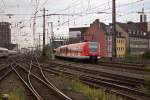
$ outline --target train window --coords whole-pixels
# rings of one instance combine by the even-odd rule
[[[90,52],[97,52],[98,47],[98,43],[96,42],[89,42],[89,46]]]

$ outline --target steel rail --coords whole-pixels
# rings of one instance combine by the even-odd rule
[[[128,91],[134,93],[139,96],[140,95],[141,95],[144,96],[142,95],[150,97],[150,94],[145,93],[141,92],[140,92],[137,90],[126,87],[118,85],[111,83],[103,81],[93,80],[95,79],[83,76],[80,76],[80,79],[86,81],[98,84],[102,84],[100,85],[106,86],[106,85],[111,88],[114,87],[112,88],[116,88],[120,90]],[[51,70],[60,72],[68,75],[68,74],[72,75],[72,73],[67,72],[53,69],[51,67]]]
[[[3,74],[5,75],[0,76],[0,81],[1,81],[10,74],[13,70],[10,68],[11,69],[7,71]],[[5,67],[1,69],[0,68],[0,72],[6,69],[7,68],[9,68],[7,67],[9,66]]]
[[[142,100],[138,98],[130,95],[128,94],[123,93],[119,91],[117,91],[110,89],[109,91],[111,92],[119,95],[127,98],[130,100],[130,99],[133,100]],[[105,88],[99,85],[100,84],[95,84],[91,82],[83,80],[80,81],[92,87],[100,89],[98,88],[102,89],[106,90],[104,89],[108,90],[108,88]],[[43,69],[45,71],[50,72],[56,75],[60,75],[58,71],[51,70]],[[73,75],[68,73],[63,73],[66,75],[70,77],[74,76]]]
[[[30,67],[28,73],[28,80],[29,84],[32,89],[40,99],[40,100],[44,100],[35,89],[32,84],[31,79],[30,81],[30,76],[32,67],[30,63]],[[32,61],[31,62],[32,64]]]
[[[42,83],[44,83],[42,84],[46,86],[50,89],[54,91],[52,92],[58,93],[53,87],[43,80],[32,73],[30,71],[30,75],[31,75],[35,78]],[[21,67],[21,65],[19,65],[20,68],[27,72],[28,72],[25,68]],[[66,100],[63,96],[63,99],[61,96],[61,99]],[[67,100],[69,100],[68,98]],[[71,98],[71,100],[72,100],[72,99]]]
[[[51,87],[55,89],[53,90],[56,90],[60,96],[64,97],[65,100],[73,100],[70,98],[62,92],[54,85],[48,80],[43,72],[42,66],[41,68],[40,65],[36,57],[37,65],[38,63],[38,68],[39,68],[42,75],[45,81],[51,86],[53,86]],[[36,67],[36,66],[35,65],[35,67]]]
[[[116,63],[104,62],[100,62],[97,64],[95,65],[101,65],[109,67],[121,68],[126,69],[138,71],[146,72],[145,68],[146,66],[145,67],[141,66],[132,65],[131,63],[131,65],[127,64],[129,65],[121,63]]]
[[[24,84],[30,91],[34,96],[37,100],[41,100],[39,96],[35,93],[25,80],[23,79],[16,69],[12,66],[11,66],[14,71],[20,79]]]
[[[130,82],[135,83],[137,83],[144,84],[143,80],[144,82],[144,79],[140,79],[126,76],[115,74],[107,72],[95,70],[93,69],[89,69],[85,67],[84,68],[81,66],[82,67],[73,65],[69,64],[70,65],[65,64],[53,63],[51,64],[55,64],[51,66],[57,66],[69,69],[77,70],[78,71],[82,71],[87,73],[94,74],[94,75],[97,74],[97,75],[107,77],[116,79]]]

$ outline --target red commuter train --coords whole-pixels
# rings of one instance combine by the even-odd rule
[[[99,44],[96,42],[81,42],[83,43],[78,43],[72,44],[61,46],[57,48],[56,49],[56,57],[60,57],[74,59],[81,59],[89,61],[92,63],[96,63],[99,56],[98,54],[99,54],[98,52],[99,48]]]

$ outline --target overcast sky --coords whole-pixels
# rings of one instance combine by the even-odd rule
[[[101,19],[99,20],[107,24],[111,22],[111,9],[112,1],[110,0],[0,0],[0,21],[8,21],[12,23],[12,37],[13,35],[12,41],[16,43],[24,43],[25,45],[25,41],[31,42],[32,44],[32,36],[33,36],[32,32],[33,18],[33,14],[35,11],[36,7],[38,7],[38,11],[37,16],[41,16],[43,12],[41,10],[45,7],[48,11],[45,13],[50,14],[73,14],[73,16],[61,16],[63,15],[57,16],[52,16],[46,17],[46,25],[49,33],[50,31],[50,25],[48,25],[48,22],[52,22],[54,23],[54,27],[55,35],[65,34],[68,32],[67,27],[88,26],[96,19]],[[150,12],[150,0],[116,0],[117,12],[117,21],[123,22],[132,21],[139,21],[139,14],[135,13],[142,10],[142,7],[144,7],[146,13],[147,11],[148,20],[149,22],[150,16],[149,18],[150,14],[148,12]],[[38,33],[42,33],[42,17],[38,17],[36,20],[36,34]],[[102,14],[97,14],[97,12],[106,12]],[[22,29],[18,29],[17,27],[23,27]],[[13,15],[11,17],[7,16],[9,15]],[[21,23],[18,22],[23,22]]]

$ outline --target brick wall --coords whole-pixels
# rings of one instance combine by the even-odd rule
[[[95,20],[95,22],[92,22],[94,23],[90,25],[89,29],[87,29],[87,30],[84,37],[84,41],[91,41],[98,42],[100,45],[99,55],[102,57],[106,57],[107,55],[106,49],[107,51],[106,47],[107,49],[106,42],[106,36],[102,29],[101,25],[99,21],[100,20]]]

